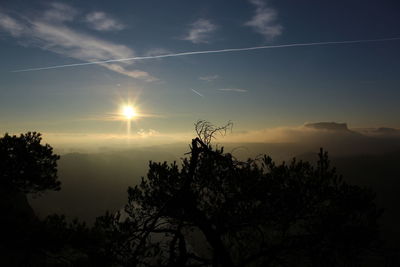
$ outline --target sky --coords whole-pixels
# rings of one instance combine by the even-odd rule
[[[400,38],[400,2],[395,0],[290,1],[286,0],[196,0],[98,1],[42,1],[2,0],[0,6],[0,132],[19,133],[29,131],[40,131],[53,142],[88,140],[103,142],[109,138],[125,140],[152,142],[163,139],[174,141],[194,135],[193,124],[200,119],[207,120],[217,125],[232,121],[236,132],[258,132],[271,128],[296,127],[306,123],[325,121],[346,122],[352,128],[385,127],[400,128],[398,116],[400,112]],[[120,116],[121,106],[131,104],[139,115],[129,122]],[[209,53],[201,51],[218,51],[228,49],[252,48],[261,46],[276,46],[275,48]],[[190,54],[156,58],[161,55],[174,55],[186,52],[202,52]],[[113,59],[140,58],[126,61],[113,61]]]

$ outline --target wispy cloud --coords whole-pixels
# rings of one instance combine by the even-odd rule
[[[2,29],[10,33],[12,36],[17,37],[21,35],[24,31],[24,26],[17,21],[6,14],[2,13],[0,13],[0,29]]]
[[[142,138],[154,137],[155,136],[159,136],[162,134],[158,131],[153,129],[144,130],[146,129],[140,129],[137,133],[138,136]]]
[[[235,88],[222,88],[217,90],[221,91],[230,92],[243,93],[249,91],[245,89]]]
[[[56,2],[50,4],[50,8],[44,11],[44,13],[42,19],[53,23],[56,22],[62,22],[73,21],[74,19],[77,15],[79,13],[78,10],[66,4]]]
[[[70,28],[63,25],[53,25],[49,23],[41,21],[34,21],[32,24],[31,31],[26,33],[26,37],[33,37],[43,49],[58,53],[59,54],[86,61],[89,61],[108,58],[112,56],[131,56],[134,54],[132,50],[124,45],[120,45],[105,41],[86,34],[75,31]]]
[[[90,28],[100,31],[116,31],[124,29],[125,27],[124,25],[115,19],[110,17],[110,16],[103,12],[95,11],[97,12],[92,12],[86,15],[85,19],[88,24]]]
[[[196,21],[189,26],[191,26],[189,32],[181,39],[189,41],[196,44],[201,43],[209,43],[209,39],[211,34],[217,29],[217,26],[214,24],[209,20],[201,18]]]
[[[107,68],[111,70],[137,79],[141,79],[146,81],[148,82],[157,81],[159,80],[155,77],[144,71],[138,70],[129,70],[122,66],[117,64],[106,63],[102,64],[100,64]]]
[[[154,48],[150,49],[143,55],[148,56],[157,56],[166,54],[170,54],[171,52],[172,51],[162,48]]]
[[[135,56],[134,50],[124,45],[113,43],[74,29],[65,24],[64,22],[73,20],[78,12],[73,8],[64,4],[52,4],[50,8],[44,11],[41,16],[34,17],[28,17],[26,20],[18,17],[12,17],[5,13],[0,11],[0,28],[9,33],[27,46],[32,46],[68,57],[83,61],[87,63],[100,61],[104,61],[110,58],[123,58]],[[146,72],[141,70],[132,69],[132,63],[124,62],[107,63],[105,62],[100,65],[105,67],[110,70],[130,77],[147,81],[153,81],[157,79]]]
[[[278,23],[276,22],[278,15],[276,10],[267,6],[265,2],[261,0],[248,0],[256,7],[255,14],[250,21],[249,21],[244,24],[253,28],[257,32],[261,34],[268,40],[272,39],[282,34],[283,27]]]
[[[219,75],[210,75],[206,76],[203,76],[199,77],[199,80],[210,82],[211,82],[219,78]]]

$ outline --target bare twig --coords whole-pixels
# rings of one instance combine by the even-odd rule
[[[218,127],[205,120],[198,120],[195,124],[195,130],[198,137],[201,141],[207,145],[211,143],[212,139],[215,139],[215,136],[218,134],[222,136],[226,135],[226,134],[228,130],[232,131],[233,124],[230,120],[226,125]]]

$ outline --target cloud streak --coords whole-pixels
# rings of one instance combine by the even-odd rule
[[[230,92],[243,93],[249,91],[245,89],[235,88],[222,88],[217,90],[221,91]]]
[[[124,45],[113,43],[73,29],[65,24],[65,22],[73,21],[78,14],[77,10],[67,5],[54,3],[38,17],[25,19],[19,18],[13,18],[5,13],[0,11],[0,29],[9,33],[26,46],[37,47],[43,50],[49,51],[64,56],[91,63],[95,62],[100,65],[110,70],[130,77],[147,81],[158,80],[145,71],[132,69],[129,65],[133,62],[118,63],[116,60],[113,64],[104,61],[110,58],[121,58],[134,57],[135,53],[132,49]]]
[[[97,12],[92,12],[86,15],[86,21],[88,24],[90,28],[100,31],[116,31],[121,30],[125,28],[123,24],[112,18],[103,12],[95,11]]]
[[[208,82],[211,82],[219,78],[219,75],[209,75],[207,76],[203,76],[199,77],[199,81],[200,80]]]
[[[267,7],[265,3],[261,0],[250,0],[249,2],[253,4],[256,8],[255,14],[251,20],[245,23],[245,26],[249,26],[253,28],[256,32],[264,36],[268,40],[272,39],[277,36],[281,35],[283,28],[280,24],[276,23],[277,17],[278,15],[276,10],[272,8]]]
[[[205,19],[198,19],[198,20],[191,24],[191,28],[188,33],[184,38],[181,39],[185,40],[190,41],[195,44],[204,43],[208,43],[209,41],[210,34],[215,31],[217,27],[209,20]]]
[[[8,32],[14,37],[19,37],[24,31],[25,30],[23,25],[22,25],[14,19],[9,16],[6,14],[0,12],[0,30],[1,28],[4,30]]]
[[[66,4],[54,2],[50,4],[50,8],[45,11],[44,12],[42,19],[46,21],[48,21],[52,23],[57,23],[73,21],[79,12],[74,8]]]
[[[197,91],[193,89],[190,90],[201,97],[204,97],[204,95],[203,95]]]
[[[162,58],[186,56],[206,54],[231,53],[244,51],[248,51],[270,49],[288,48],[299,47],[317,46],[340,45],[351,44],[374,43],[380,42],[399,41],[400,37],[395,37],[393,38],[367,39],[359,40],[332,41],[322,42],[298,43],[294,43],[278,45],[273,45],[259,46],[240,48],[233,48],[213,50],[190,51],[186,52],[172,53],[160,55],[148,56],[140,56],[123,58],[103,60],[80,63],[69,64],[49,66],[44,67],[30,68],[15,70],[10,72],[19,72],[36,71],[54,69],[72,67],[101,64],[108,63],[117,62],[121,62],[139,60],[145,60]]]

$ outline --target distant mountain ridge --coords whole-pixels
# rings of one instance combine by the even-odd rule
[[[303,126],[307,128],[312,128],[318,130],[322,130],[339,131],[343,131],[354,132],[350,130],[349,131],[347,124],[347,123],[328,122],[320,122],[316,123],[308,123]]]

